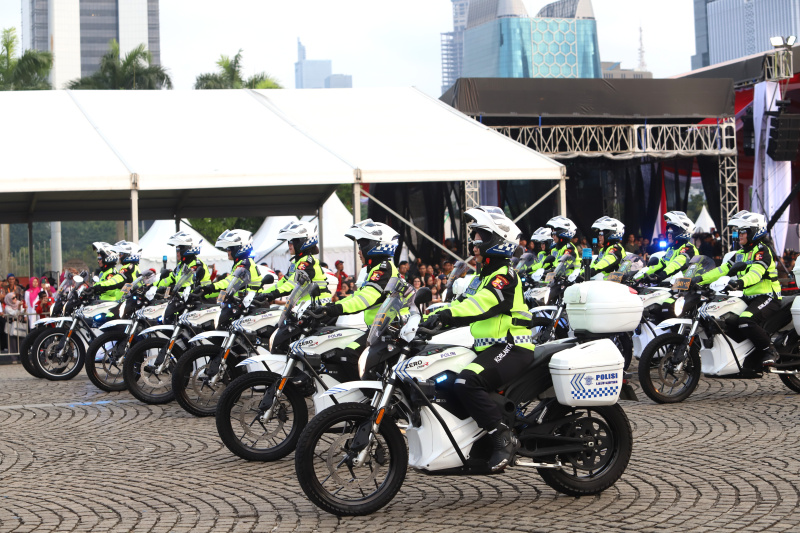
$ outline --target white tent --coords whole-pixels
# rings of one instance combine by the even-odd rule
[[[163,266],[163,257],[167,256],[167,268],[174,268],[176,264],[176,254],[175,247],[167,244],[168,238],[176,233],[174,220],[157,220],[144,235],[140,238],[139,243],[142,248],[140,266],[141,270],[153,268],[158,272]],[[227,253],[214,247],[212,242],[208,241],[185,222],[181,220],[180,229],[189,234],[197,241],[203,238],[199,257],[211,268],[213,264],[218,273],[229,272],[233,262],[227,259]]]
[[[322,214],[322,237],[321,258],[333,271],[336,260],[342,260],[344,264],[344,271],[350,275],[354,275],[354,249],[353,242],[343,235],[352,226],[352,214],[342,203],[337,194],[333,194],[323,205]],[[289,264],[289,255],[287,247],[284,243],[280,243],[273,237],[272,242],[263,241],[264,246],[257,248],[254,257],[258,262],[265,262],[275,269],[286,272]],[[270,223],[275,229],[274,235],[277,236],[277,231],[286,223],[280,224],[286,217],[269,217],[256,234],[261,234],[270,219],[275,219],[275,223]],[[315,216],[304,216],[302,219],[319,225]]]
[[[0,131],[4,156],[0,171],[0,224],[30,221],[128,219],[146,219],[313,214],[339,184],[485,180],[559,180],[565,187],[565,167],[413,88],[362,88],[354,89],[173,91],[1,91],[4,126]]]
[[[267,217],[253,237],[253,258],[259,263],[266,262],[274,270],[279,270],[285,273],[288,269],[289,260],[289,256],[286,244],[277,240],[278,231],[291,222],[298,220],[296,216],[274,216]]]
[[[709,233],[711,229],[716,227],[716,226],[707,210],[706,206],[704,205],[695,223],[695,233]]]

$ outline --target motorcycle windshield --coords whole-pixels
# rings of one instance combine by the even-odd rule
[[[645,266],[644,260],[640,256],[633,254],[627,254],[623,259],[619,266],[618,271],[624,273],[632,272],[636,272],[641,269]]]
[[[279,324],[285,324],[292,310],[297,304],[302,299],[309,296],[315,284],[312,283],[308,275],[303,271],[296,271],[294,279],[295,283],[295,287],[290,294],[288,301],[286,304],[279,320]]]
[[[713,259],[703,255],[695,255],[689,262],[688,268],[684,271],[683,276],[690,278],[694,276],[698,276],[708,272],[716,268],[716,264]]]
[[[457,261],[454,266],[447,279],[446,288],[449,291],[451,291],[454,282],[464,276],[467,272],[469,268],[468,264],[464,261]]]
[[[518,269],[527,269],[536,264],[537,258],[535,254],[528,252],[522,255],[519,262],[517,266]]]
[[[176,276],[175,276],[178,280],[176,284],[176,289],[180,289],[191,283],[193,279],[194,275],[194,271],[182,264],[181,267]]]
[[[403,308],[407,306],[409,297],[404,296],[402,284],[397,284],[392,289],[390,294],[380,307],[375,317],[369,332],[367,342],[367,346],[373,346],[377,344],[385,334],[391,324],[394,323]]]
[[[554,277],[566,277],[568,270],[573,268],[575,264],[575,260],[568,255],[563,255],[559,260],[559,262],[554,272]]]
[[[241,267],[236,269],[228,286],[223,292],[225,296],[220,295],[221,298],[226,298],[229,296],[234,297],[241,291],[245,289],[249,286],[251,279],[249,269]]]
[[[129,293],[149,286],[153,284],[155,280],[156,276],[154,272],[150,270],[148,270],[136,279],[128,286],[123,287],[123,292]]]

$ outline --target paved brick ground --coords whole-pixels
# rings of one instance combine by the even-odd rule
[[[213,420],[192,418],[176,405],[145,406],[125,393],[100,393],[83,375],[69,382],[57,383],[34,379],[18,365],[0,367],[0,532],[53,531],[407,531],[677,531],[800,531],[800,428],[800,396],[789,392],[777,378],[749,381],[704,379],[695,395],[679,406],[659,406],[646,401],[624,404],[635,429],[634,454],[624,478],[600,496],[579,499],[562,496],[546,486],[534,472],[518,469],[490,478],[433,478],[410,472],[397,498],[385,510],[367,518],[341,519],[322,513],[305,499],[294,477],[293,456],[274,464],[248,463],[229,454],[217,437]]]

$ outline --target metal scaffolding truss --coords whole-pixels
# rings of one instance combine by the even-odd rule
[[[793,56],[791,48],[781,48],[765,55],[763,68],[764,72],[764,81],[781,81],[793,78]]]
[[[722,242],[726,252],[731,242],[731,230],[727,225],[728,221],[738,210],[738,183],[737,160],[736,155],[732,156],[723,156],[719,158],[720,200],[721,208]]]
[[[630,159],[648,156],[661,158],[686,157],[701,155],[727,156],[736,154],[735,123],[733,119],[727,119],[717,124],[627,125],[533,126],[496,126],[497,131],[539,152],[556,159],[565,159],[579,157],[604,157],[612,159]]]

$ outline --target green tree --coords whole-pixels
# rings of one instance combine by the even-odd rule
[[[701,193],[697,193],[692,195],[689,200],[687,208],[687,215],[692,221],[696,220],[702,210],[703,206],[707,205],[706,200],[705,194]]]
[[[124,58],[121,58],[119,43],[112,39],[109,43],[109,50],[101,59],[99,70],[90,76],[78,78],[67,83],[67,89],[129,90],[151,90],[167,88],[172,89],[172,83],[166,69],[162,66],[152,64],[152,54],[146,49],[145,44],[141,44],[126,54]]]
[[[35,50],[27,50],[17,58],[18,40],[14,27],[3,29],[0,44],[0,90],[46,90],[51,88],[48,77],[53,64],[53,58],[50,52]]]
[[[192,228],[208,239],[211,245],[215,245],[216,239],[223,231],[233,229],[242,229],[254,233],[259,229],[265,218],[266,217],[228,217],[226,218],[196,218],[188,219]]]
[[[195,89],[239,89],[243,88],[258,89],[280,89],[282,87],[277,80],[264,72],[257,73],[247,79],[243,79],[242,54],[241,48],[236,55],[232,58],[222,54],[216,63],[219,68],[217,72],[201,74],[196,77]]]

